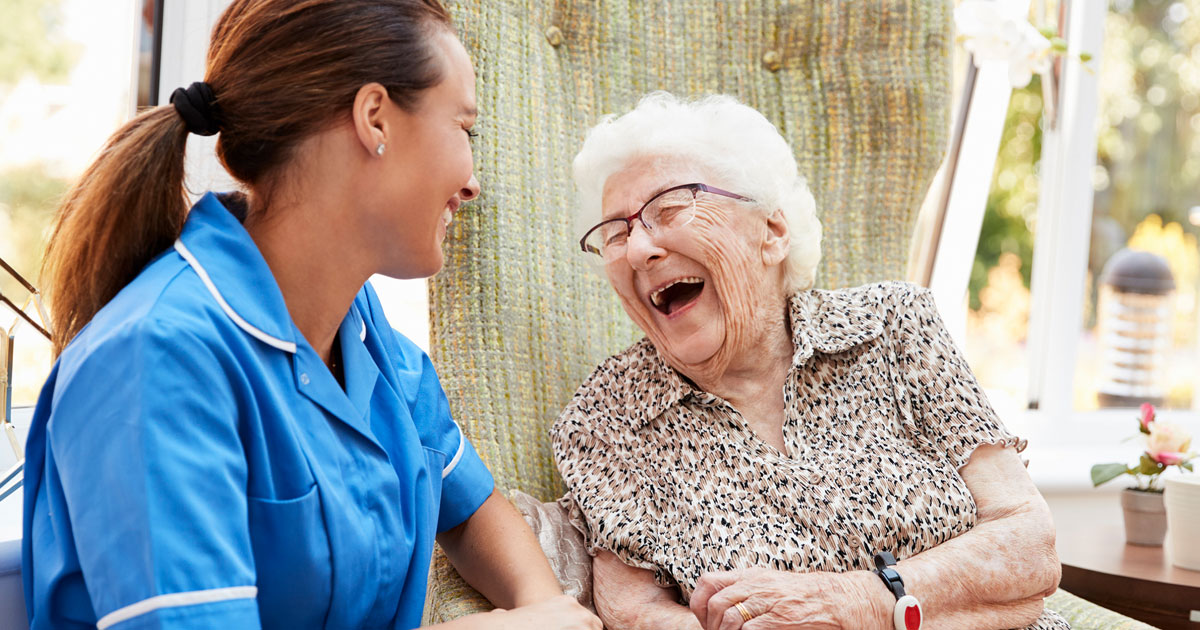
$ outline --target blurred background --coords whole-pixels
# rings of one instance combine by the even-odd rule
[[[1087,276],[1082,290],[1083,310],[1073,396],[1076,411],[1096,410],[1102,351],[1097,328],[1098,278],[1114,253],[1124,247],[1164,256],[1177,284],[1170,301],[1169,344],[1163,371],[1166,408],[1196,409],[1197,341],[1197,285],[1200,260],[1197,238],[1200,221],[1200,0],[1114,0],[1109,3],[1099,67],[1099,110],[1096,122],[1097,154],[1094,164],[1078,164],[1075,168],[1091,168],[1095,194],[1091,229],[1077,235],[1089,242]],[[1028,86],[1013,92],[970,280],[966,348],[970,364],[998,407],[1024,407],[1028,377],[1024,349],[1030,315],[1030,281],[1036,230],[1043,110],[1041,78],[1036,75]],[[1046,24],[1057,11],[1051,2],[1042,16],[1034,15],[1034,25]]]

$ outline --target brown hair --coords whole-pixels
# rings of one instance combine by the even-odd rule
[[[399,106],[412,109],[423,91],[441,81],[441,66],[429,40],[438,27],[451,29],[449,15],[437,0],[234,0],[215,25],[208,54],[205,81],[213,90],[220,129],[216,152],[229,173],[254,191],[269,191],[271,179],[288,163],[301,140],[347,114],[361,85],[380,82]],[[42,271],[54,325],[54,345],[56,354],[155,256],[170,246],[180,233],[188,210],[184,181],[184,155],[188,131],[176,110],[168,104],[143,112],[118,130],[63,200],[52,230]]]

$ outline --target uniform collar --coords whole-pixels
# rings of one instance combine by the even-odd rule
[[[248,233],[233,213],[239,208],[228,209],[221,198],[211,192],[205,194],[191,209],[181,235],[176,241],[174,247],[196,273],[220,307],[240,329],[264,343],[293,354],[297,351],[296,331],[281,292],[268,265]],[[225,198],[230,204],[237,203],[233,198]]]
[[[876,338],[883,332],[883,325],[878,316],[855,299],[855,294],[839,291],[807,290],[797,292],[789,299],[788,306],[794,352],[793,367],[803,366],[816,351],[825,354],[837,354]],[[644,338],[623,354],[633,360],[622,373],[626,387],[617,395],[619,408],[626,410],[628,420],[636,430],[649,423],[676,404],[689,397],[701,405],[719,404],[720,398],[698,388],[666,362],[648,338]]]

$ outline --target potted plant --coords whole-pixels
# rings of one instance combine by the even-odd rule
[[[1172,466],[1191,472],[1193,468],[1192,458],[1196,455],[1188,451],[1192,437],[1178,424],[1157,420],[1155,406],[1145,402],[1140,408],[1138,434],[1134,436],[1144,442],[1144,447],[1137,463],[1133,466],[1117,463],[1096,464],[1090,469],[1093,486],[1098,486],[1124,474],[1132,475],[1137,485],[1125,489],[1121,496],[1127,543],[1157,547],[1163,543],[1166,530],[1166,515],[1163,502],[1162,486],[1157,483],[1162,473]]]

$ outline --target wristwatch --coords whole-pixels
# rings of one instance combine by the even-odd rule
[[[874,555],[874,561],[876,568],[873,572],[881,578],[897,600],[893,613],[893,621],[895,630],[921,630],[923,619],[923,614],[919,601],[914,596],[906,594],[904,589],[903,580],[897,571],[890,567],[898,562],[890,552],[879,552]]]

